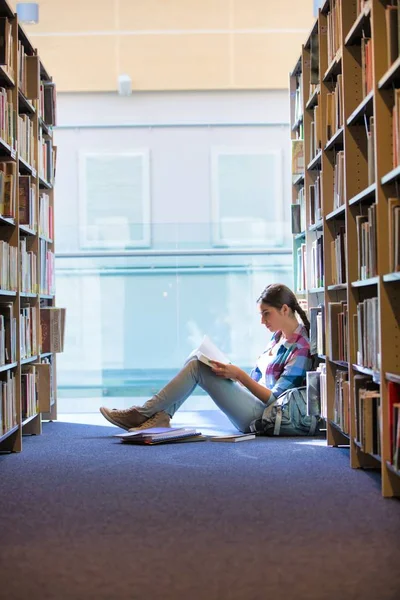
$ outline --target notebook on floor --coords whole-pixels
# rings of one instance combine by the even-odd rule
[[[207,438],[200,433],[195,430],[197,429],[181,428],[168,428],[158,427],[144,430],[134,431],[115,435],[123,442],[128,443],[153,445],[159,443],[190,441],[199,441]]]

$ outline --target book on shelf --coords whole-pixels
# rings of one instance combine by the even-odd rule
[[[356,434],[357,432],[357,440],[361,445],[363,451],[370,454],[380,455],[381,451],[380,440],[380,420],[381,416],[380,401],[380,392],[377,390],[360,387],[356,399],[358,405],[358,416]]]
[[[335,376],[335,388],[334,411],[334,422],[341,428],[344,433],[349,434],[350,430],[350,393],[348,377],[348,371],[341,370],[337,370]]]
[[[325,334],[324,311],[324,305],[320,304],[319,306],[314,307],[310,307],[309,311],[310,331],[310,352],[312,356],[317,355],[325,355]]]
[[[394,453],[396,446],[397,442],[396,437],[399,433],[398,428],[398,423],[396,419],[395,408],[400,402],[400,384],[397,384],[391,381],[389,381],[387,385],[388,397],[388,401],[389,437],[389,441],[391,452],[391,461],[393,465],[394,459]],[[399,455],[397,459],[400,459]]]
[[[358,365],[375,370],[380,370],[380,348],[379,325],[379,306],[377,297],[368,298],[357,304],[357,316],[356,320],[357,326],[357,353],[356,353]]]
[[[398,21],[398,5],[387,5],[385,8],[386,32],[387,42],[387,67],[389,70],[390,67],[399,55]]]
[[[1,365],[16,362],[17,332],[17,320],[14,316],[14,305],[10,302],[0,302],[0,314],[3,327],[1,337]]]
[[[208,335],[204,335],[204,336],[199,346],[190,353],[187,360],[194,357],[197,357],[199,361],[200,361],[208,366],[212,367],[212,361],[216,361],[224,364],[228,364],[231,362],[215,344],[211,340]]]
[[[393,445],[391,448],[392,464],[395,469],[400,472],[400,402],[393,405],[393,422],[394,426],[393,433]]]
[[[291,205],[291,231],[292,235],[301,233],[305,230],[303,228],[302,230],[301,215],[301,205],[300,203],[296,203]]]
[[[65,325],[66,310],[65,308],[51,307],[42,307],[40,311],[41,353],[54,352],[64,352],[64,347]]]
[[[292,175],[294,176],[298,175],[303,174],[305,170],[304,149],[304,141],[301,139],[294,139],[291,141],[292,147]]]
[[[367,208],[367,215],[356,215],[357,244],[358,266],[358,279],[362,280],[374,277],[377,273],[377,269],[376,216],[376,205],[375,203]]]
[[[347,315],[347,302],[341,301],[343,302],[328,302],[328,319],[329,327],[328,346],[329,358],[332,360],[343,361],[347,361],[347,337],[346,333]]]
[[[17,416],[16,393],[16,381],[14,373],[7,371],[3,379],[0,383],[0,403],[1,407],[0,426],[0,436],[10,430],[17,425]]]
[[[321,182],[321,178],[319,174],[315,179],[314,184],[309,185],[309,224],[313,225],[321,220],[322,216],[322,210],[321,201],[322,197]]]
[[[346,245],[346,230],[344,225],[340,225],[338,228],[339,233],[336,235],[335,239],[331,241],[331,277],[333,285],[343,284],[346,283],[346,255],[345,251]]]
[[[232,434],[212,436],[207,437],[209,440],[215,442],[235,442],[233,443],[240,442],[255,439],[256,435],[253,433],[239,433],[235,434]]]
[[[336,161],[334,167],[334,174],[333,172],[334,180],[333,209],[336,209],[344,205],[345,201],[345,162],[344,151],[339,151],[336,155]]]
[[[373,66],[372,61],[372,42],[371,38],[366,37],[362,37],[361,42],[361,71],[362,81],[361,90],[364,98],[372,91],[373,87],[373,79],[372,70]]]
[[[388,198],[388,212],[389,246],[389,250],[390,272],[400,272],[400,199],[396,198]]]
[[[195,429],[187,428],[172,428],[156,427],[144,430],[134,431],[116,435],[115,437],[119,438],[121,442],[134,444],[149,445],[153,445],[162,443],[166,443],[188,441],[202,441],[208,439]]]

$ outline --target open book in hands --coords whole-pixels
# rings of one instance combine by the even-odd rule
[[[189,355],[188,359],[193,357],[197,357],[200,361],[209,366],[212,367],[212,361],[216,361],[225,364],[230,364],[231,362],[214,344],[206,334],[198,347]]]

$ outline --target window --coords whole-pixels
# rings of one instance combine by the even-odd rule
[[[277,246],[283,243],[283,229],[282,154],[280,150],[248,149],[214,149],[212,153],[212,198],[213,246]]]
[[[81,247],[87,249],[126,249],[150,246],[150,187],[149,152],[144,150],[130,153],[83,153],[80,157],[80,239]]]

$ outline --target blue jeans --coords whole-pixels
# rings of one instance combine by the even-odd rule
[[[220,378],[214,374],[210,367],[201,362],[196,358],[191,358],[170,382],[142,406],[137,408],[144,416],[149,417],[158,412],[165,411],[172,417],[182,404],[192,393],[198,384],[212,398],[215,403],[230,420],[237,429],[243,432],[250,432],[249,426],[252,421],[261,417],[266,405],[239,383]]]

